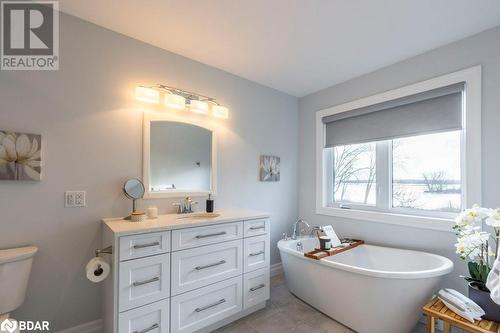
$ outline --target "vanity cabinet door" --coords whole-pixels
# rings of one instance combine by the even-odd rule
[[[257,219],[255,220],[248,220],[244,221],[244,237],[249,237],[261,235],[268,234],[270,233],[269,226],[269,220],[267,219]]]
[[[244,309],[246,309],[259,304],[269,299],[270,297],[270,276],[268,268],[264,268],[248,273],[244,274],[243,289],[243,293]]]
[[[124,312],[119,314],[118,326],[119,328],[118,333],[136,333],[140,332],[147,333],[169,333],[170,300],[168,299]]]
[[[145,258],[132,260],[120,263],[119,274],[119,310],[120,312],[169,297],[170,293],[170,254],[164,254]]]
[[[172,295],[175,295],[201,287],[232,277],[242,274],[242,239],[228,242],[181,251],[172,253],[172,281],[171,285]]]
[[[247,238],[244,239],[244,273],[249,272],[261,268],[268,267],[270,262],[270,252],[269,235],[262,235],[264,236],[259,236]]]
[[[207,226],[188,228],[176,230],[172,231],[172,251],[176,251],[186,249],[233,240],[243,238],[243,222],[234,222],[232,223],[227,223]]]
[[[120,261],[123,261],[138,258],[159,254],[170,252],[170,231],[165,231],[161,232],[157,232],[124,236],[120,237],[119,247],[120,245]]]
[[[171,302],[171,333],[188,333],[193,332],[212,324],[237,313],[242,310],[242,278],[239,276],[177,296],[172,297]]]

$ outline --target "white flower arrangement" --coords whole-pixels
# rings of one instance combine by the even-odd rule
[[[457,235],[456,251],[464,261],[468,261],[468,265],[470,276],[465,278],[467,281],[475,283],[482,290],[488,290],[485,285],[487,277],[491,268],[490,265],[490,257],[494,257],[498,256],[500,233],[500,208],[494,209],[489,209],[475,205],[471,208],[465,210],[458,215],[455,220],[455,224],[453,228]],[[481,230],[481,224],[484,221],[488,225],[492,227],[494,231],[494,243],[496,243],[496,249],[494,253],[488,244],[490,244],[491,234]]]
[[[492,226],[494,228],[500,228],[500,208],[498,208],[496,209],[491,211],[491,212],[486,219],[485,223],[488,225]]]

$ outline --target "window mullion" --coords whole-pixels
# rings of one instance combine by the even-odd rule
[[[324,150],[324,156],[326,175],[326,180],[327,188],[326,195],[327,193],[326,204],[328,206],[332,206],[335,200],[334,197],[335,180],[334,157],[334,148],[328,148]]]
[[[389,210],[390,200],[390,180],[389,176],[390,172],[390,141],[381,141],[376,143],[376,169],[377,199],[377,203],[376,205],[378,209],[386,211]]]

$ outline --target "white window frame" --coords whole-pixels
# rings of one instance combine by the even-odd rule
[[[326,132],[326,127],[322,120],[324,117],[416,94],[462,82],[465,82],[463,116],[463,128],[461,138],[461,145],[462,207],[470,207],[473,203],[481,204],[481,65],[476,66],[396,89],[325,109],[316,112],[316,213],[322,215],[407,226],[452,232],[453,219],[452,215],[444,213],[431,215],[418,211],[413,212],[409,209],[399,210],[395,208],[389,212],[373,210],[376,207],[360,207],[364,205],[349,205],[352,209],[345,209],[327,204],[332,201],[327,187],[332,176],[328,172],[332,167],[332,159],[329,153],[324,149]],[[379,178],[379,174],[389,174],[377,171],[377,191],[379,191],[379,182],[387,183],[391,179]],[[387,142],[379,143],[377,149],[389,149]]]

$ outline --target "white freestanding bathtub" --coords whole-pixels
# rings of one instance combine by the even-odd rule
[[[325,314],[360,333],[409,333],[417,323],[421,313],[421,308],[430,298],[435,291],[441,278],[453,270],[453,263],[447,258],[429,253],[368,245],[362,245],[339,254],[318,260],[310,259],[303,256],[303,252],[311,251],[320,244],[316,238],[302,238],[295,240],[280,240],[278,244],[288,287],[293,294]],[[297,250],[297,242],[302,242],[303,251]]]

